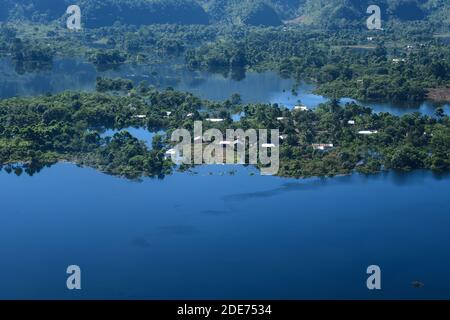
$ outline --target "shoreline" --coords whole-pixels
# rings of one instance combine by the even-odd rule
[[[300,177],[283,175],[261,175],[258,166],[251,165],[259,172],[254,172],[253,176],[272,177],[285,180],[289,179],[298,180],[321,179],[330,179],[348,177],[355,175],[372,176],[387,173],[411,173],[419,171],[424,171],[441,176],[445,176],[450,174],[450,171],[447,172],[443,171],[437,171],[425,168],[420,168],[408,170],[385,169],[372,172],[360,172],[355,169],[347,173],[339,173],[331,175],[324,175],[298,176]],[[53,163],[44,165],[45,167],[51,169],[51,167],[55,165],[66,164],[85,169],[91,169],[101,174],[128,181],[140,182],[146,179],[155,179],[151,177],[143,175],[133,178],[122,175],[117,175],[112,173],[90,165],[77,162],[73,160],[61,159]],[[193,173],[197,174],[198,172],[190,171],[197,167],[193,167],[188,171],[173,170],[171,174],[165,176],[166,178],[174,175],[175,174],[186,174]],[[22,165],[26,165],[30,162],[10,162],[8,163],[0,164],[0,169],[2,169],[6,166],[11,165],[9,166]],[[238,167],[236,166],[246,167],[246,165],[233,164],[228,166]],[[202,165],[199,165],[199,167],[207,168],[207,163]],[[224,171],[217,174],[225,174],[230,172]],[[223,166],[218,164],[212,166]]]

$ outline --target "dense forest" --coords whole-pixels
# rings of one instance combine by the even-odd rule
[[[171,23],[184,24],[204,24],[208,23],[208,16],[199,4],[192,0],[79,0],[75,1],[61,0],[21,0],[15,1],[5,0],[1,0],[0,5],[6,10],[3,12],[9,12],[9,17],[13,19],[25,18],[42,22],[58,19],[64,16],[68,5],[77,4],[82,8],[82,14],[84,18],[84,26],[90,28],[94,28],[113,25],[114,23],[133,24],[137,25],[146,24]]]
[[[64,0],[0,0],[1,11],[0,20],[25,18],[35,21],[47,21],[62,18],[68,5],[77,4],[81,6],[85,21],[85,26],[92,28],[112,25],[116,22],[135,25],[165,23],[194,24],[223,23],[272,26],[281,25],[283,21],[299,24],[321,25],[331,27],[342,27],[351,22],[362,22],[367,18],[366,9],[373,2],[366,0],[76,0],[72,1]],[[383,16],[387,20],[397,19],[403,21],[409,21],[425,19],[448,23],[450,11],[450,4],[445,0],[380,0],[376,2],[382,9]]]
[[[282,143],[280,175],[292,177],[325,176],[350,173],[356,170],[367,173],[388,169],[410,170],[421,168],[443,171],[450,171],[450,136],[449,119],[439,107],[434,117],[413,114],[400,117],[389,114],[374,114],[371,110],[355,104],[340,106],[339,98],[350,97],[360,100],[389,101],[416,103],[434,96],[450,101],[450,47],[445,41],[449,36],[448,3],[441,0],[380,0],[386,22],[384,30],[369,31],[365,26],[367,1],[345,0],[272,0],[268,1],[204,0],[82,0],[74,1],[83,7],[83,32],[73,32],[64,26],[64,15],[68,1],[0,0],[2,6],[0,31],[0,56],[13,64],[18,74],[50,71],[55,57],[78,57],[91,63],[100,71],[120,68],[124,64],[168,65],[223,74],[236,80],[244,79],[246,71],[277,71],[282,77],[314,83],[317,91],[331,100],[314,111],[291,111],[279,105],[261,104],[242,105],[238,96],[222,102],[203,101],[188,93],[181,93],[173,90],[159,91],[145,83],[137,84],[128,79],[97,77],[95,93],[66,92],[56,95],[0,100],[0,164],[8,171],[20,174],[24,170],[30,174],[59,161],[68,161],[93,167],[111,174],[133,178],[142,176],[161,177],[174,170],[173,164],[165,158],[165,152],[173,146],[167,138],[173,130],[180,128],[192,129],[193,121],[214,118],[225,119],[220,123],[205,123],[205,127],[230,128],[278,128],[285,138]],[[155,136],[151,150],[143,142],[124,132],[106,138],[101,135],[108,129],[122,129],[129,127],[143,127],[153,132],[164,131],[168,136]],[[316,144],[334,145],[331,149],[317,151]],[[243,112],[240,121],[232,121],[232,115]],[[360,131],[374,133],[360,135]]]
[[[428,41],[424,38],[418,39],[411,36],[416,30],[398,32],[397,35],[378,36],[371,41],[364,39],[356,32],[345,34],[345,39],[341,33],[327,34],[321,32],[278,30],[263,29],[243,32],[238,36],[232,34],[217,41],[200,46],[187,52],[186,59],[188,66],[194,69],[203,69],[212,72],[221,72],[239,68],[259,70],[271,69],[278,71],[281,75],[299,80],[310,79],[318,84],[320,93],[329,97],[350,97],[366,101],[378,101],[382,100],[411,102],[424,100],[429,88],[450,87],[450,51],[447,45],[436,42],[430,37]]]
[[[335,101],[322,105],[314,111],[289,110],[277,105],[259,104],[241,105],[239,99],[228,100],[222,103],[203,101],[189,94],[169,90],[161,92],[150,89],[143,84],[135,88],[125,86],[117,79],[108,82],[104,79],[99,79],[99,90],[118,89],[128,92],[127,96],[98,93],[68,93],[31,98],[17,98],[0,101],[0,164],[9,172],[33,174],[48,165],[61,161],[70,161],[80,165],[89,166],[110,174],[134,178],[145,176],[152,177],[163,177],[174,169],[173,163],[165,157],[165,152],[174,146],[169,139],[157,134],[153,140],[151,149],[125,131],[115,134],[112,138],[100,136],[107,129],[123,129],[131,126],[144,127],[152,131],[166,131],[168,138],[173,130],[181,128],[192,130],[194,121],[203,121],[205,131],[209,128],[228,129],[270,128],[279,130],[283,139],[281,143],[279,175],[288,177],[331,176],[350,173],[357,170],[366,174],[388,169],[409,170],[424,168],[439,171],[450,171],[450,119],[439,109],[435,117],[423,116],[418,113],[398,117],[387,113],[375,114],[370,109],[353,104],[342,107]],[[231,114],[239,108],[244,114],[240,121],[231,121]],[[219,117],[225,121],[214,124],[205,120],[212,117]],[[326,144],[333,147],[326,150],[317,150],[316,144]]]
[[[51,67],[54,56],[83,56],[101,71],[118,68],[125,63],[169,63],[183,61],[188,68],[220,73],[238,80],[243,78],[247,70],[275,70],[284,77],[290,77],[300,81],[311,81],[317,84],[319,93],[331,98],[349,97],[365,101],[419,102],[429,97],[444,101],[450,99],[450,51],[447,44],[437,36],[447,36],[449,24],[441,25],[424,20],[412,22],[392,21],[386,24],[384,32],[364,30],[364,21],[360,21],[355,25],[349,23],[346,28],[331,29],[294,24],[277,25],[282,21],[276,18],[270,27],[252,26],[242,26],[242,20],[234,18],[222,25],[221,19],[230,16],[235,11],[240,14],[249,13],[249,17],[255,18],[252,9],[259,1],[203,1],[195,7],[204,13],[207,25],[177,23],[142,25],[115,24],[112,20],[106,23],[115,25],[85,30],[81,33],[71,33],[57,22],[50,23],[11,22],[0,27],[0,55],[10,55],[18,73],[33,72]],[[164,10],[169,10],[173,19],[177,16],[171,8],[171,4],[184,4],[176,8],[190,7],[187,1],[135,1],[129,2],[111,1],[113,10],[103,1],[101,5],[86,6],[87,24],[102,25],[96,18],[106,19],[107,15],[103,14],[89,18],[90,12],[106,10],[110,16],[120,19],[120,15],[128,12],[134,23],[145,24],[139,17],[146,12],[141,6],[158,6],[164,4],[164,9],[155,7],[159,19],[164,17]],[[50,16],[52,5],[44,0],[36,10]],[[294,1],[280,1],[272,8],[293,8]],[[365,6],[356,1],[350,1],[348,8],[359,4],[359,11]],[[434,12],[435,5],[425,6],[423,2],[420,8],[429,8],[428,13]],[[28,3],[22,11],[23,15],[34,7]],[[396,12],[389,1],[390,14]],[[267,13],[267,3],[263,3],[263,12]],[[38,15],[34,14],[30,18],[39,20]],[[311,7],[308,12],[313,13],[317,10]],[[303,5],[307,7],[309,2],[304,0]],[[18,15],[18,5],[14,10]],[[211,13],[218,11],[217,17]],[[272,19],[262,19],[268,23]],[[183,15],[191,18],[196,15]],[[406,2],[397,0],[397,4]],[[87,4],[95,3],[85,0]]]
[[[71,33],[62,25],[64,18],[47,25],[38,21],[59,17],[58,12],[68,4],[62,0],[55,3],[42,1],[36,4],[31,0],[21,0],[16,6],[9,2],[11,22],[0,26],[0,55],[10,55],[18,73],[33,72],[48,69],[55,56],[83,56],[101,71],[118,68],[125,63],[150,63],[183,61],[188,68],[220,73],[238,80],[243,78],[247,70],[274,70],[286,77],[315,82],[319,93],[331,98],[349,97],[365,101],[419,102],[429,97],[444,101],[450,99],[450,51],[447,44],[438,37],[448,35],[448,23],[436,19],[448,6],[440,1],[382,1],[386,17],[394,17],[385,26],[385,30],[370,31],[365,28],[366,2],[345,0],[316,1],[264,1],[206,0],[198,2],[173,0],[168,1],[150,0],[129,1],[115,0],[102,1],[82,0],[84,24],[99,28],[87,28],[81,33]],[[334,11],[341,6],[356,13],[343,19],[317,19],[345,26],[330,29],[328,24],[314,28],[305,20],[299,24],[288,19],[306,10],[310,16],[326,14],[331,7]],[[184,10],[200,11],[202,25],[189,23],[200,23],[196,14]],[[21,16],[38,22],[15,21]],[[184,18],[192,21],[178,21],[177,9]],[[271,26],[246,26],[259,24],[258,19]],[[346,22],[350,16],[355,16],[354,22]],[[285,9],[285,15],[277,14]],[[406,12],[409,17],[399,15]],[[413,18],[421,21],[408,21]]]

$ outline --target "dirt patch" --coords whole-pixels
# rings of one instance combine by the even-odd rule
[[[299,16],[293,19],[289,20],[287,20],[283,21],[284,24],[307,24],[308,19],[307,18],[306,16]]]
[[[431,100],[438,102],[450,102],[450,88],[428,88],[427,91],[427,97],[430,101]]]

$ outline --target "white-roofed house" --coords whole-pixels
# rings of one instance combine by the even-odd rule
[[[376,130],[361,130],[363,131],[359,131],[358,134],[363,135],[369,135],[376,134],[379,132]]]
[[[334,148],[334,144],[312,144],[313,149],[316,150],[322,150],[320,151],[328,150]]]
[[[309,108],[307,106],[301,105],[297,105],[299,106],[295,106],[294,109],[294,110],[303,111],[309,111]]]
[[[177,154],[177,150],[173,149],[169,149],[171,150],[166,151],[165,155],[165,159],[167,159],[176,155]]]

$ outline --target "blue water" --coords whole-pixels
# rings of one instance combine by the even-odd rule
[[[190,71],[183,68],[165,65],[161,66],[148,66],[127,64],[118,69],[105,72],[97,72],[94,66],[79,59],[55,59],[52,70],[37,73],[18,75],[9,59],[0,59],[0,99],[15,96],[33,96],[41,94],[62,92],[66,90],[85,91],[95,91],[96,77],[103,76],[112,78],[121,77],[133,80],[137,84],[144,81],[160,89],[172,87],[178,90],[190,92],[202,98],[215,101],[224,101],[236,93],[240,94],[244,103],[276,103],[292,109],[299,101],[310,108],[316,108],[319,104],[329,101],[325,97],[314,94],[314,85],[305,83],[298,85],[295,94],[291,91],[295,86],[295,81],[291,79],[284,79],[274,72],[266,72],[262,73],[248,72],[244,79],[236,80],[222,75],[196,71]],[[362,102],[363,105],[370,107],[376,112],[390,112],[396,115],[402,115],[407,113],[418,112],[429,115],[434,115],[436,104],[426,101],[418,105],[395,105],[387,103],[368,103]],[[445,113],[450,115],[450,104],[445,104],[444,109]],[[344,104],[356,100],[345,98],[340,101]]]
[[[357,175],[327,179],[298,180],[261,176],[252,168],[220,166],[198,168],[195,173],[178,173],[163,180],[145,179],[141,182],[132,182],[69,164],[59,164],[32,177],[0,174],[0,298],[117,299],[121,298],[184,299],[301,299],[346,298],[369,299],[392,298],[450,298],[450,203],[448,199],[450,180],[448,176],[441,177],[422,171],[407,174],[385,173],[368,177]],[[82,291],[76,292],[66,290],[66,267],[73,264],[80,265],[82,272]],[[366,267],[373,264],[380,265],[382,272],[382,291],[374,292],[366,289]],[[419,289],[411,287],[412,281],[421,281],[426,285]]]
[[[111,129],[107,130],[100,135],[103,138],[109,137],[113,137],[116,133],[127,131],[129,133],[134,137],[140,140],[145,142],[146,146],[150,149],[152,148],[152,144],[153,138],[156,134],[163,134],[165,133],[161,131],[157,133],[151,132],[144,128],[139,128],[129,127],[121,130]]]
[[[325,103],[329,100],[322,96],[312,93],[314,90],[314,85],[302,84],[297,89],[297,94],[295,95],[290,91],[282,91],[274,92],[269,99],[270,103],[277,103],[291,109],[300,103],[312,109],[317,108],[321,103]],[[375,112],[379,113],[382,112],[388,112],[395,115],[400,116],[414,112],[418,112],[422,114],[431,116],[435,115],[437,104],[430,101],[425,101],[417,105],[410,105],[406,104],[402,105],[398,105],[391,103],[369,102],[364,102],[349,98],[342,98],[339,102],[343,105],[354,102],[370,108]],[[450,104],[443,104],[442,106],[445,114],[450,115]]]
[[[141,182],[132,182],[69,164],[58,164],[32,177],[10,175],[0,171],[0,298],[67,299],[85,298],[94,299],[326,299],[450,298],[450,235],[450,204],[447,199],[450,188],[449,176],[440,177],[423,171],[406,174],[386,173],[367,177],[359,175],[323,180],[319,179],[297,180],[260,176],[253,168],[218,166],[195,169],[197,173],[177,173],[163,180],[145,179]],[[222,101],[239,92],[244,102],[277,103],[291,108],[300,102],[313,109],[327,100],[313,93],[314,86],[302,84],[294,95],[291,91],[294,83],[273,73],[250,73],[240,81],[200,72],[159,68],[157,76],[152,75],[153,67],[128,66],[102,74],[110,77],[123,76],[137,81],[145,80],[161,89],[170,86],[213,100]],[[0,96],[31,95],[68,90],[94,91],[97,73],[91,65],[74,59],[56,60],[52,71],[35,74],[17,75],[6,61],[0,61]],[[420,107],[395,106],[390,104],[364,104],[379,112],[391,112],[398,115],[416,111],[432,115],[436,106],[425,101]],[[71,292],[66,289],[66,267],[74,263],[82,268],[82,292]],[[382,291],[373,292],[366,289],[366,267],[374,263],[382,268]],[[154,133],[141,128],[125,128],[150,147]],[[413,280],[423,282],[425,287],[418,289],[412,287]],[[107,130],[102,136],[112,136],[118,130]],[[353,101],[342,98],[341,103]],[[448,104],[444,110],[450,115]],[[233,115],[235,121],[242,115]]]

